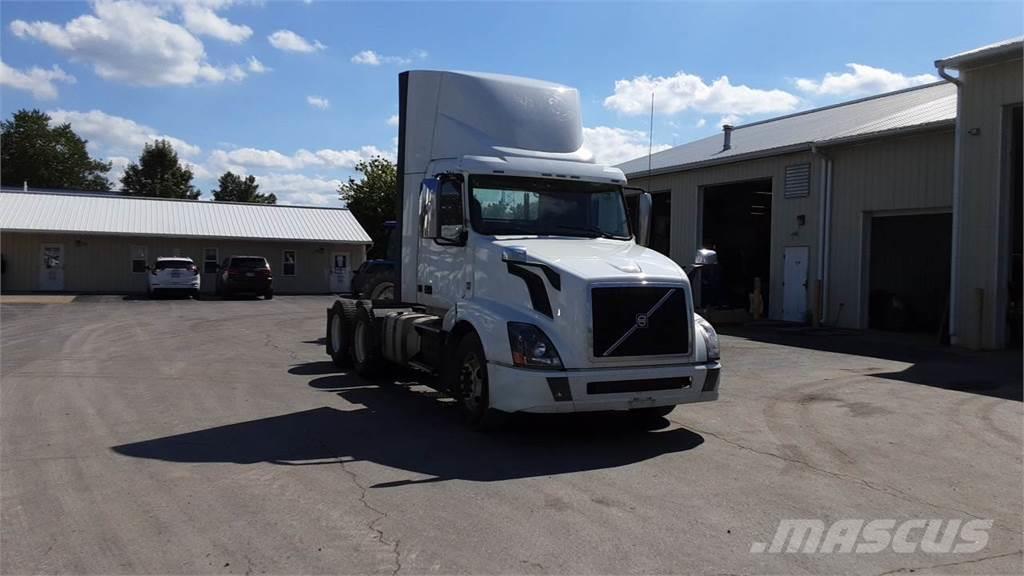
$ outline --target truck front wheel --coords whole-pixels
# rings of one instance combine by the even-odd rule
[[[506,415],[490,408],[490,397],[486,358],[478,335],[474,332],[469,332],[458,342],[450,374],[450,389],[458,402],[465,419],[470,426],[483,430],[492,430],[498,428],[504,423]]]

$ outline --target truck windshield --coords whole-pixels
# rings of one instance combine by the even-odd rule
[[[598,237],[628,240],[631,236],[621,189],[619,185],[553,179],[495,176],[470,176],[470,218],[474,231],[486,235],[538,235]]]

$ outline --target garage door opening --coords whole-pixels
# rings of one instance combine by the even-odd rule
[[[876,215],[870,219],[870,236],[868,282],[868,328],[904,332],[925,332],[938,334],[947,317],[949,290],[952,217],[950,213],[906,215]]]
[[[755,285],[759,286],[763,315],[767,315],[769,300],[771,249],[772,182],[769,178],[750,181],[703,187],[702,245],[718,252],[718,266],[703,270],[701,276],[701,306],[714,309],[748,309],[752,307],[751,294],[755,292]]]

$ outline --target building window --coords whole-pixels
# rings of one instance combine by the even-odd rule
[[[292,250],[283,250],[282,269],[282,276],[294,276],[296,272],[296,251]]]
[[[144,246],[131,246],[130,249],[132,272],[135,273],[145,273],[147,270],[147,248]]]
[[[218,270],[218,249],[214,248],[204,248],[203,272],[206,274],[215,274]]]

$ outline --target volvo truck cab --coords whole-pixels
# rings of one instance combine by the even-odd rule
[[[511,76],[441,71],[411,71],[400,74],[398,227],[402,235],[393,300],[338,299],[327,313],[327,347],[334,362],[366,376],[378,376],[390,365],[403,365],[437,374],[473,425],[485,425],[494,414],[514,412],[563,412],[627,410],[649,415],[665,415],[677,404],[717,400],[720,368],[718,338],[712,326],[694,312],[691,288],[686,272],[670,258],[645,247],[650,217],[650,196],[641,192],[636,226],[631,226],[624,199],[626,180],[620,169],[595,164],[583,145],[578,92],[567,86]],[[701,254],[702,262],[713,261],[713,255]]]

